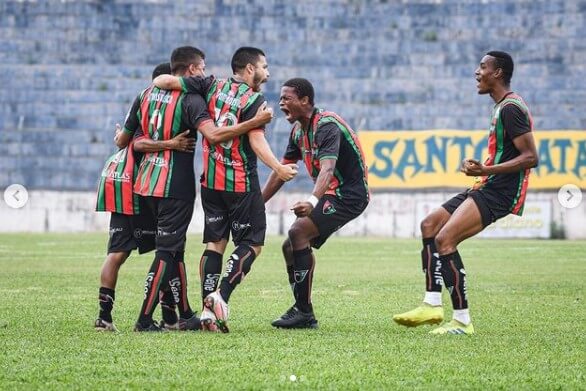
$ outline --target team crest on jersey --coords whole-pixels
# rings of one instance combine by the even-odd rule
[[[324,204],[322,209],[322,213],[325,215],[330,215],[335,213],[336,211],[336,210],[334,206],[330,201],[326,200]]]

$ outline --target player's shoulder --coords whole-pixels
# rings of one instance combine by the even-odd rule
[[[528,113],[529,109],[526,103],[520,95],[513,93],[505,98],[500,104],[501,108],[501,113],[519,113],[517,112]]]

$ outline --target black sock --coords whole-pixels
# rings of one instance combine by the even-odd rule
[[[294,293],[297,308],[303,312],[313,312],[311,297],[313,274],[315,262],[311,248],[305,248],[307,249],[293,251],[294,265],[294,281],[295,279]]]
[[[152,315],[158,303],[158,297],[160,289],[164,290],[168,288],[169,275],[168,266],[173,260],[171,253],[164,251],[157,251],[150,269],[145,280],[144,289],[144,298],[139,317],[138,322],[147,327],[152,321]]]
[[[442,285],[441,263],[437,255],[437,250],[435,244],[435,238],[423,238],[423,248],[421,252],[422,266],[425,277],[426,286],[425,289],[428,292],[441,292]]]
[[[200,272],[201,290],[202,300],[210,294],[217,290],[222,269],[222,254],[211,250],[205,250],[200,260],[200,264],[199,268]]]
[[[226,270],[220,284],[220,292],[224,301],[228,302],[231,295],[236,286],[242,282],[246,274],[248,274],[255,259],[256,255],[254,251],[250,246],[240,244],[233,252],[227,262]]]
[[[287,239],[283,244],[282,248],[282,252],[285,260],[289,284],[294,294],[295,277],[294,279],[294,269],[293,264],[294,262],[290,240]]]
[[[295,294],[295,281],[294,266],[292,265],[286,265],[288,277],[289,284],[294,294]]]
[[[107,322],[112,322],[112,318],[111,314],[113,307],[115,299],[115,293],[114,289],[107,288],[103,287],[99,287],[99,318]]]
[[[166,324],[173,325],[177,323],[178,317],[176,311],[176,306],[170,289],[166,289],[162,291],[161,290],[159,295],[162,314],[162,318]]]
[[[453,309],[458,310],[468,308],[466,285],[466,273],[459,253],[457,251],[453,253],[440,256],[442,277],[446,287],[450,293]]]
[[[177,277],[179,280],[179,286],[177,287],[179,291],[178,301],[176,302],[180,317],[184,319],[188,319],[195,315],[191,308],[188,300],[187,289],[187,280],[184,259],[184,252],[178,252],[175,256],[175,262],[177,269]]]

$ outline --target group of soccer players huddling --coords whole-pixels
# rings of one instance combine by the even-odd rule
[[[297,218],[289,229],[282,250],[294,304],[271,324],[278,328],[316,328],[318,323],[313,310],[311,294],[315,261],[313,248],[319,249],[333,233],[363,212],[370,200],[367,168],[357,135],[338,114],[315,107],[313,85],[304,78],[290,78],[281,87],[279,108],[292,126],[286,150],[281,160],[275,157],[265,137],[264,127],[274,117],[261,92],[261,85],[269,79],[267,58],[261,49],[244,46],[236,50],[231,59],[232,76],[226,80],[205,76],[205,54],[198,48],[185,46],[174,49],[169,63],[160,64],[153,72],[153,83],[138,94],[128,113],[123,128],[117,127],[114,142],[121,149],[106,161],[99,183],[96,210],[111,212],[108,253],[102,268],[99,295],[99,315],[95,323],[96,330],[116,331],[112,316],[119,269],[134,249],[142,253],[155,250],[155,255],[144,284],[144,298],[134,330],[140,332],[172,330],[202,330],[228,333],[229,301],[232,293],[250,271],[264,244],[266,228],[265,203],[288,181],[294,178],[301,159],[314,182],[312,194],[290,206]],[[445,284],[451,295],[454,312],[453,320],[433,330],[434,334],[474,334],[468,310],[465,271],[456,245],[508,213],[522,213],[530,168],[537,164],[530,113],[524,101],[509,89],[514,63],[507,53],[494,51],[484,55],[476,72],[479,94],[490,94],[495,102],[489,137],[489,157],[484,163],[471,159],[463,160],[461,170],[464,174],[482,178],[474,187],[459,194],[426,217],[421,225],[423,241],[422,260],[427,283],[423,304],[414,310],[392,317],[397,323],[408,326],[442,323],[441,287]],[[186,233],[192,218],[196,193],[194,161],[198,130],[202,135],[202,173],[200,177],[201,201],[205,216],[203,238],[205,248],[199,262],[202,310],[198,318],[188,300],[185,261]],[[257,157],[273,171],[261,189],[257,172]],[[230,236],[235,247],[223,266],[224,255]],[[160,323],[153,320],[153,314],[159,303],[163,314]]]

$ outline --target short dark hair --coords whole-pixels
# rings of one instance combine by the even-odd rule
[[[253,47],[241,47],[236,50],[232,58],[231,63],[231,67],[233,72],[235,73],[245,68],[247,64],[256,64],[258,61],[260,56],[265,56],[265,53],[260,49]]]
[[[152,75],[152,79],[155,79],[157,76],[165,74],[171,74],[171,66],[169,62],[165,62],[167,63],[162,63],[156,66],[153,70]]]
[[[513,60],[510,54],[502,51],[490,51],[486,53],[486,54],[495,58],[494,65],[495,63],[495,68],[501,68],[503,72],[504,77],[503,78],[505,85],[509,86],[513,74],[514,66]]]
[[[294,89],[296,94],[299,98],[308,97],[309,102],[313,107],[314,103],[314,89],[311,83],[307,79],[301,78],[294,78],[286,81],[283,85],[284,86],[290,87]]]
[[[179,47],[173,50],[170,63],[171,69],[172,74],[182,73],[186,71],[189,65],[199,63],[203,59],[205,59],[205,55],[203,51],[195,47],[189,46],[182,46],[184,47]]]

